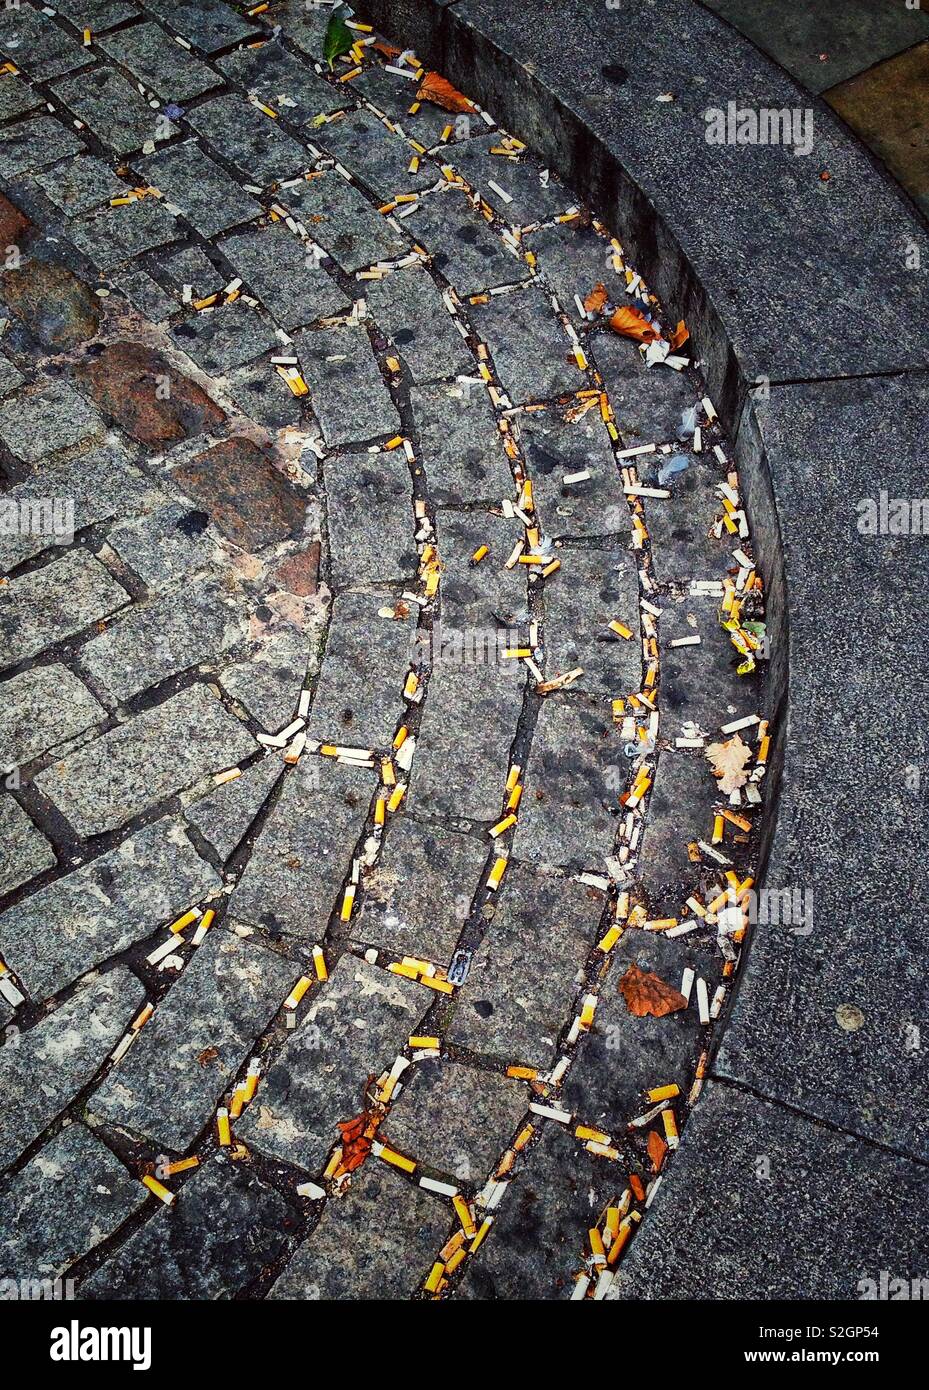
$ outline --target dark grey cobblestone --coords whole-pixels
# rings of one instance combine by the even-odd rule
[[[163,30],[154,23],[142,23],[98,39],[100,47],[126,69],[150,91],[163,100],[181,103],[203,94],[219,84],[221,80],[213,69],[179,46],[166,43]]]
[[[388,1128],[391,1142],[404,1153],[463,1182],[480,1182],[487,1176],[518,1129],[527,1107],[525,1090],[517,1081],[443,1060],[421,1063],[391,1114]]]
[[[0,842],[3,846],[4,856],[0,866],[0,895],[7,893],[32,879],[44,870],[54,867],[56,863],[55,855],[48,841],[9,794],[0,793]]]
[[[392,274],[383,281],[370,283],[365,291],[369,312],[382,332],[390,338],[399,358],[406,363],[414,380],[419,383],[444,378],[473,369],[473,359],[450,320],[440,294],[430,277],[420,269],[413,267],[408,270]]]
[[[194,142],[182,142],[160,152],[141,162],[138,167],[198,232],[207,237],[258,217],[260,205],[246,192],[230,181],[222,168]]]
[[[361,325],[300,334],[297,340],[297,354],[310,391],[310,398],[327,444],[334,446],[396,434],[400,427],[400,418],[380,375],[365,328]]]
[[[96,559],[85,551],[78,550],[59,559],[40,570],[36,570],[12,580],[0,592],[0,668],[38,654],[55,644],[116,612],[129,601],[129,596]]]
[[[52,665],[31,669],[11,678],[3,685],[3,703],[0,709],[0,763],[20,765],[71,739],[104,719],[106,711],[92,693],[71,670],[58,662]]]
[[[323,476],[327,494],[335,500],[330,519],[330,543],[333,582],[337,585],[413,579],[418,563],[414,537],[415,524],[410,473],[403,448],[359,454],[332,454],[323,463]],[[376,422],[365,414],[364,378],[358,381],[357,366],[366,360],[353,353],[333,366],[334,376],[327,398],[323,419],[345,420],[346,393],[357,406],[358,427],[352,431],[349,417],[344,433],[357,433]],[[356,330],[344,342],[320,336],[334,348],[357,348],[362,355],[370,350],[360,330]],[[384,434],[393,422],[385,415],[390,403],[385,401],[385,414],[378,433]]]
[[[496,501],[512,492],[512,477],[495,419],[485,391],[472,381],[449,386],[439,385],[415,388],[411,393],[415,420],[419,431],[424,465],[432,496],[438,505]]]
[[[389,593],[344,593],[337,596],[333,603],[329,639],[315,687],[312,715],[308,726],[311,737],[325,743],[345,744],[363,748],[389,748],[403,707],[400,694],[410,664],[416,618],[378,618],[378,609],[393,606]]]

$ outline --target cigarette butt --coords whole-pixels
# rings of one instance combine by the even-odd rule
[[[83,47],[90,47],[92,42],[92,32],[90,28],[83,28]]]
[[[494,839],[498,837],[518,821],[516,815],[511,813],[505,817],[493,827],[489,832],[490,837]]]
[[[291,1010],[296,1008],[313,982],[311,978],[304,975],[298,980],[290,994],[284,1002],[283,1008]]]
[[[487,1217],[483,1222],[469,1248],[469,1253],[473,1254],[479,1247],[485,1238],[492,1225],[492,1218]]]
[[[356,892],[356,884],[348,884],[346,887],[341,908],[340,916],[340,920],[344,922],[349,920],[351,916]]]
[[[410,1173],[414,1172],[416,1167],[415,1161],[408,1158],[385,1145],[381,1145],[377,1150],[377,1156],[398,1169]]]
[[[142,1178],[142,1183],[161,1201],[166,1205],[171,1206],[176,1200],[176,1194],[167,1189],[164,1185],[151,1175],[147,1175]]]
[[[318,944],[313,947],[312,954],[317,980],[323,982],[328,979],[328,972],[322,948]]]
[[[223,1147],[229,1147],[231,1144],[231,1130],[228,1110],[224,1107],[218,1110],[217,1115],[217,1131],[219,1143]]]
[[[386,819],[386,804],[383,797],[379,797],[375,803],[374,820],[375,825],[380,826],[384,826]]]
[[[388,810],[393,813],[398,809],[404,797],[406,790],[405,785],[397,785],[394,789],[388,801],[387,806]]]
[[[459,1195],[453,1198],[453,1205],[466,1237],[473,1238],[477,1232],[471,1208],[465,1199]]]
[[[436,1262],[433,1266],[431,1271],[425,1282],[424,1287],[426,1292],[434,1293],[438,1290],[439,1284],[444,1274],[445,1266],[442,1262]]]
[[[507,1066],[507,1076],[517,1079],[530,1080],[536,1079],[538,1075],[537,1069],[518,1065]]]
[[[438,1049],[440,1045],[440,1041],[438,1037],[426,1035],[411,1035],[408,1040],[409,1047],[414,1050],[433,1049]]]
[[[598,949],[604,953],[609,953],[620,939],[623,933],[623,929],[619,926],[614,924],[608,930],[598,943]]]
[[[666,1139],[670,1148],[677,1148],[678,1138],[678,1130],[673,1109],[668,1108],[662,1111],[662,1120]]]
[[[198,1157],[194,1156],[184,1159],[178,1160],[172,1163],[163,1165],[163,1171],[166,1176],[172,1176],[176,1174],[199,1166],[200,1161]]]
[[[680,1094],[680,1088],[676,1083],[654,1088],[647,1093],[649,1101],[656,1103],[668,1099],[674,1098]]]
[[[169,927],[169,931],[175,934],[180,933],[198,917],[199,913],[198,909],[192,909],[179,918]]]
[[[722,842],[724,837],[724,826],[723,817],[719,814],[714,815],[714,822],[712,836],[712,843],[717,844]]]
[[[499,886],[505,872],[508,860],[504,857],[499,857],[495,862],[488,877],[488,888],[495,891]]]
[[[250,1103],[256,1093],[259,1079],[259,1067],[258,1063],[253,1061],[249,1063],[246,1079],[244,1085],[244,1096],[246,1104]]]

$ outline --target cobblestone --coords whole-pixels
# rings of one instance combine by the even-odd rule
[[[55,644],[110,616],[129,601],[127,593],[95,558],[82,550],[77,550],[45,567],[11,580],[0,592],[0,668],[39,654]]]

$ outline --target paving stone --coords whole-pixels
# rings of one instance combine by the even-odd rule
[[[169,147],[137,165],[151,184],[160,189],[171,204],[179,208],[182,215],[202,236],[209,238],[238,224],[255,219],[262,211],[259,204],[230,179],[227,173],[194,142],[188,141]]]
[[[147,8],[166,24],[171,30],[179,34],[208,55],[261,32],[258,26],[249,22],[220,0],[147,0]]]
[[[176,1150],[187,1149],[207,1119],[252,1045],[282,1003],[294,981],[294,966],[261,944],[215,929],[196,951],[177,984],[161,1002],[127,1054],[94,1095],[88,1105],[93,1117],[145,1134]],[[163,1103],[166,1088],[173,1098],[168,1110]]]
[[[515,737],[522,704],[523,686],[505,673],[491,666],[460,667],[441,661],[432,674],[419,733],[408,795],[410,808],[426,818],[460,817],[496,821],[500,817],[511,746]]]
[[[500,135],[495,133],[474,138],[456,147],[448,159],[458,174],[507,222],[514,226],[523,226],[553,218],[576,204],[575,196],[550,171],[543,171],[542,166],[529,154],[515,160],[492,154],[491,149],[500,145]],[[495,184],[508,196],[504,197],[490,184]]]
[[[347,592],[335,597],[325,651],[314,693],[308,728],[310,737],[322,742],[388,750],[406,707],[401,694],[410,664],[416,625],[415,612],[405,620],[379,619],[377,609],[392,602],[389,594],[364,594]]]
[[[651,541],[653,572],[659,582],[699,579],[722,580],[728,565],[733,542],[726,534],[718,540],[709,534],[714,521],[723,514],[723,505],[715,489],[718,482],[725,481],[725,475],[690,455],[688,469],[660,484],[673,494],[667,499],[645,500],[645,519]],[[646,470],[640,467],[640,477],[649,485],[658,486],[657,471],[661,465],[657,464]]]
[[[319,1225],[270,1290],[269,1298],[305,1301],[374,1301],[407,1299],[420,1285],[448,1234],[449,1223],[446,1205],[390,1172],[386,1164],[371,1160],[353,1176],[352,1187],[343,1201],[328,1203]],[[357,1259],[357,1250],[365,1248],[365,1259]],[[370,1240],[372,1231],[377,1231],[377,1241]]]
[[[85,65],[90,57],[80,44],[60,27],[54,18],[40,13],[30,7],[21,6],[0,11],[0,49],[34,80],[45,81]]]
[[[37,892],[0,917],[5,961],[36,1000],[44,998],[70,983],[78,974],[150,935],[157,927],[171,922],[222,884],[214,872],[194,851],[178,821],[166,818],[134,834],[117,847]]]
[[[572,688],[606,700],[640,691],[642,675],[641,644],[639,632],[639,596],[635,554],[622,550],[584,551],[564,548],[559,553],[561,568],[545,585],[545,639],[547,670],[553,673],[583,668],[584,673]],[[609,623],[619,619],[634,635],[626,640],[610,632]]]
[[[49,842],[10,795],[0,794],[0,842],[3,846],[4,857],[0,865],[0,897],[27,882],[45,870],[56,866],[56,857]]]
[[[363,906],[351,929],[352,939],[367,946],[373,945],[399,956],[409,955],[441,965],[448,965],[469,912],[487,857],[486,847],[475,839],[418,823],[405,815],[393,820],[378,865],[366,876]]]
[[[150,709],[49,767],[34,780],[41,791],[52,799],[81,836],[99,834],[124,824],[133,816],[169,795],[193,785],[206,775],[236,762],[256,748],[251,736],[204,686],[195,686]]]
[[[148,141],[176,134],[179,128],[166,121],[162,112],[154,111],[132,83],[111,68],[99,66],[86,73],[62,79],[53,85],[53,92],[103,143],[122,156],[138,150]]]
[[[293,212],[294,218],[305,225],[310,236],[347,272],[352,272],[382,260],[397,259],[409,251],[411,244],[372,205],[362,193],[335,171],[328,171],[313,179],[280,191],[278,201]]]
[[[229,601],[229,597],[214,583],[200,583],[135,608],[81,648],[80,661],[108,702],[115,705],[192,667],[218,664],[224,652],[244,638],[246,627],[244,611]]]
[[[253,309],[239,300],[210,312],[200,313],[172,328],[171,335],[177,345],[200,367],[211,376],[222,376],[231,369],[251,362],[278,344],[273,331]]]
[[[221,675],[221,685],[236,700],[269,732],[277,732],[292,722],[300,693],[305,686],[309,667],[310,675],[315,668],[313,660],[314,647],[321,639],[321,633],[299,631],[291,627],[285,627],[266,636],[261,648],[251,652],[248,660],[226,668]]]
[[[602,374],[624,447],[628,448],[647,443],[675,443],[684,412],[697,404],[698,394],[687,376],[661,366],[646,368],[636,346],[605,329],[588,340],[591,351]]]
[[[270,755],[260,760],[231,782],[220,785],[208,795],[184,809],[186,821],[202,834],[224,863],[239,845],[281,774],[282,766],[278,759]]]
[[[546,1067],[551,1063],[558,1037],[568,1022],[577,988],[577,976],[595,939],[603,903],[602,894],[569,880],[543,876],[528,867],[511,864],[498,893],[497,910],[487,934],[473,958],[467,981],[459,992],[448,1041],[514,1063]]]
[[[135,439],[148,445],[177,440],[213,429],[225,420],[225,414],[194,382],[176,369],[159,353],[140,344],[128,342],[109,343],[98,355],[86,358],[78,367],[77,375],[99,408]]]
[[[115,276],[114,281],[126,296],[133,307],[146,319],[159,324],[169,317],[179,306],[145,271],[133,271]]]
[[[234,371],[228,377],[229,388],[237,405],[245,415],[273,433],[290,425],[297,425],[303,417],[300,401],[294,397],[289,388],[277,373],[269,370],[267,364],[260,363]]]
[[[482,501],[492,502],[513,494],[514,487],[512,474],[487,393],[482,386],[458,384],[452,386],[414,387],[410,394],[420,440],[420,451],[432,498],[437,505],[453,505]]]
[[[375,454],[332,454],[323,461],[323,475],[329,502],[328,518],[332,579],[335,584],[400,580],[412,581],[418,569],[411,477],[404,449],[397,448]]]
[[[403,1092],[392,1108],[385,1129],[392,1145],[403,1153],[464,1182],[479,1183],[488,1176],[515,1135],[527,1111],[529,1096],[522,1085],[499,1075],[442,1059],[421,1061],[406,1074]]]
[[[589,217],[582,216],[569,222],[541,228],[525,235],[524,244],[537,257],[537,270],[543,273],[547,283],[557,296],[561,308],[576,324],[587,319],[580,314],[575,299],[576,295],[582,302],[598,283],[604,283],[615,298],[624,293],[625,281],[619,282],[613,263],[615,252],[610,241],[600,236],[590,224]]]
[[[428,148],[438,145],[447,126],[451,124],[452,130],[447,143],[453,145],[476,134],[486,133],[487,127],[482,118],[458,112],[453,116],[431,103],[423,101],[418,112],[409,113],[418,85],[409,79],[387,71],[382,65],[368,67],[351,82],[352,89],[402,129],[404,134]],[[442,163],[447,159],[446,146],[442,147]]]
[[[28,477],[5,493],[5,500],[23,507],[41,500],[67,499],[73,502],[75,531],[123,512],[142,508],[150,495],[150,484],[114,445],[104,450],[91,450],[68,459],[41,458]],[[28,534],[0,534],[0,570],[7,570],[60,541],[54,534],[31,527]],[[70,400],[79,404],[80,397],[68,394]]]
[[[206,509],[220,530],[236,544],[248,550],[255,550],[302,532],[306,516],[306,504],[290,487],[269,457],[247,439],[237,437],[223,441],[174,470],[171,478],[186,492]]]
[[[257,184],[269,184],[302,172],[313,162],[307,148],[284,132],[276,121],[263,114],[243,96],[237,94],[218,97],[188,112],[187,119],[196,132],[227,160],[235,165],[248,181]]]
[[[618,986],[631,965],[656,975],[677,990],[688,967],[706,982],[711,1000],[721,979],[722,960],[713,940],[710,948],[694,946],[694,938],[670,939],[655,932],[628,931],[615,949],[611,970],[602,988],[594,1022],[565,1080],[562,1105],[577,1115],[580,1122],[621,1136],[630,1120],[650,1109],[647,1090],[676,1083],[685,1098],[694,1082],[698,1058],[707,1044],[707,1030],[700,1025],[695,984],[689,1006],[662,1018],[636,1017],[630,1013]]]
[[[605,429],[594,411],[572,424],[547,411],[520,419],[519,431],[533,487],[534,500],[543,530],[550,536],[585,536],[628,533],[632,529],[629,508],[622,490],[622,479]],[[588,479],[566,485],[563,479],[587,470],[592,476]]]
[[[40,115],[0,130],[0,177],[8,179],[26,171],[46,167],[58,159],[84,149],[83,142],[65,125],[49,116]]]
[[[174,283],[182,293],[186,285],[190,287],[192,299],[197,300],[219,292],[229,280],[229,275],[215,266],[203,250],[197,245],[190,245],[160,259],[159,267]]]
[[[233,1297],[282,1256],[297,1226],[297,1214],[279,1194],[246,1167],[217,1156],[206,1163],[185,1184],[175,1206],[160,1209],[121,1246],[114,1256],[80,1286],[80,1298],[110,1300],[185,1299],[210,1302]]]
[[[38,341],[46,347],[66,352],[96,335],[100,317],[99,302],[87,286],[62,265],[33,258],[24,263],[20,269],[7,271],[0,276],[0,285],[5,303]]]
[[[461,295],[470,295],[496,285],[513,284],[526,279],[530,270],[525,262],[509,251],[499,235],[471,205],[464,194],[454,191],[438,193],[421,202],[415,213],[404,220],[405,229],[431,256],[433,264]],[[510,296],[502,296],[508,304],[512,303]]]
[[[135,5],[118,0],[57,0],[56,9],[78,26],[88,25],[94,32],[105,29],[137,17],[138,12]]]
[[[349,311],[350,299],[324,270],[312,264],[305,248],[286,226],[277,224],[263,229],[239,234],[225,239],[220,248],[248,287],[280,325],[288,329],[304,326],[321,318]]]
[[[523,645],[528,639],[527,583],[523,566],[504,567],[516,543],[524,539],[525,532],[521,522],[489,513],[439,511],[437,515],[437,541],[443,568],[441,592],[441,621],[433,624],[433,655],[453,659],[457,649],[462,660],[489,661],[518,681],[523,673],[517,661],[502,657],[505,649]],[[481,546],[488,546],[488,554],[475,566],[470,561]]]
[[[12,452],[29,463],[34,463],[45,454],[70,447],[102,432],[102,422],[96,411],[68,384],[58,383],[6,404],[0,410],[0,437]]]
[[[4,397],[17,388],[25,379],[24,375],[4,355],[0,353],[0,397]]]
[[[616,1292],[621,1299],[772,1299],[857,1301],[877,1297],[882,1271],[898,1271],[901,1278],[925,1277],[924,1230],[910,1215],[924,1207],[927,1196],[927,1168],[890,1152],[869,1146],[864,1161],[859,1138],[813,1122],[805,1115],[727,1085],[710,1082],[692,1116],[673,1171],[617,1272]],[[668,1260],[665,1256],[671,1247],[687,1252],[687,1260]]]
[[[288,778],[280,799],[264,827],[230,903],[230,915],[252,925],[265,928],[273,938],[287,933],[306,941],[317,941],[338,897],[357,844],[363,832],[375,786],[374,775],[362,770],[347,768],[327,759],[304,760]]]
[[[513,849],[520,858],[602,872],[604,856],[611,854],[621,808],[618,798],[627,785],[626,768],[618,729],[613,723],[609,711],[596,712],[575,698],[547,698],[543,703],[524,776],[525,787]]]
[[[229,81],[239,85],[282,114],[289,124],[311,126],[316,115],[329,114],[352,104],[351,85],[338,91],[321,78],[308,63],[292,56],[278,41],[269,41],[256,49],[244,48],[218,59],[216,65]],[[280,104],[282,94],[290,100]]]
[[[365,290],[369,311],[380,331],[390,338],[400,359],[406,363],[414,380],[418,383],[475,371],[474,360],[454,324],[433,281],[423,269],[411,268],[405,271],[393,273],[384,280],[370,282]]]
[[[499,382],[515,405],[531,400],[541,400],[582,389],[588,384],[576,364],[565,332],[547,299],[536,285],[524,290],[491,298],[487,304],[471,306],[473,327],[490,348]]]
[[[655,915],[665,915],[656,911],[663,904],[671,915],[676,915],[706,871],[690,861],[687,850],[688,842],[711,839],[714,806],[720,801],[710,766],[699,749],[694,756],[675,749],[663,749],[660,753],[652,790],[646,827],[643,835],[640,872],[642,882]]]
[[[303,375],[310,389],[310,402],[321,426],[326,443],[333,446],[369,440],[384,435],[394,436],[401,431],[400,417],[381,376],[365,329],[360,325],[299,334],[295,344]]]
[[[20,116],[43,104],[43,98],[31,90],[28,85],[17,77],[7,75],[5,80],[0,84],[0,118],[4,121]]]
[[[470,1300],[499,1300],[507,1302],[529,1300],[561,1300],[568,1299],[575,1275],[583,1269],[587,1229],[594,1224],[605,1206],[617,1199],[623,1186],[615,1166],[589,1155],[559,1124],[545,1127],[539,1144],[528,1153],[495,1217],[494,1227],[473,1261],[469,1261],[458,1298]]]
[[[208,513],[181,501],[172,501],[143,517],[132,516],[109,531],[108,542],[126,564],[154,589],[170,584],[212,564],[215,558],[222,558]]]
[[[321,547],[319,541],[311,541],[303,548],[286,555],[273,570],[273,579],[290,593],[300,597],[308,597],[317,594]]]
[[[0,1170],[8,1165],[30,1144],[88,1082],[105,1060],[145,1000],[141,984],[128,970],[118,968],[104,975],[90,974],[72,996],[51,1015],[20,1036],[17,1047],[0,1047],[0,1069],[8,1102],[0,1114]]]
[[[165,36],[164,31],[154,23],[144,22],[98,39],[99,47],[128,70],[149,90],[165,101],[182,103],[200,95],[221,84],[221,80],[211,68]]]
[[[69,217],[88,212],[117,196],[125,195],[128,186],[117,177],[103,160],[84,153],[35,176],[36,182],[55,205],[62,209]]]
[[[129,1174],[113,1153],[81,1124],[73,1124],[49,1141],[13,1179],[6,1193],[0,1220],[0,1279],[53,1279],[65,1273],[68,1267],[111,1235],[147,1198],[146,1190]]]
[[[436,167],[424,160],[418,172],[410,173],[409,167],[415,152],[409,143],[390,131],[377,116],[364,108],[347,114],[326,124],[314,137],[314,143],[342,164],[359,181],[385,202],[392,200],[395,195],[422,190],[434,184],[439,176]]]
[[[110,207],[72,221],[69,226],[69,234],[76,247],[101,271],[105,273],[127,262],[133,261],[144,252],[177,241],[178,231],[175,219],[160,200],[147,198],[126,206]]]
[[[105,718],[105,710],[82,682],[64,665],[58,663],[25,671],[2,685],[3,699],[0,709],[0,763],[21,765],[76,736]]]
[[[262,16],[268,24],[281,26],[287,38],[313,61],[320,60],[323,49],[323,42],[330,15],[324,7],[309,8],[299,0],[272,0],[272,5]]]
[[[397,1053],[416,1029],[431,1000],[425,988],[348,954],[342,956],[327,982],[314,991],[308,1011],[263,1079],[261,1094],[237,1126],[237,1133],[246,1145],[298,1165],[315,1174],[338,1139],[337,1123],[354,1117],[362,1107],[366,1078],[391,1066]]]
[[[16,664],[85,629],[92,623],[106,618],[128,602],[128,595],[95,558],[83,550],[73,552],[45,567],[11,580],[0,592],[0,667]]]
[[[693,721],[714,735],[722,724],[759,712],[758,676],[736,676],[735,667],[741,659],[720,625],[714,600],[686,599],[664,605],[661,621],[661,684],[665,723],[662,731],[670,737],[677,733],[682,722]],[[675,639],[695,634],[701,637],[701,644],[675,648],[670,645]]]

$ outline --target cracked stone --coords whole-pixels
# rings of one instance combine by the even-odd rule
[[[3,704],[0,708],[0,765],[21,765],[78,735],[104,719],[107,714],[94,696],[74,673],[59,663],[23,672],[3,684]]]
[[[10,795],[0,794],[0,842],[3,846],[3,859],[0,863],[0,897],[27,882],[45,870],[55,867],[57,861],[50,843]]]
[[[400,433],[402,427],[399,415],[380,373],[365,328],[359,325],[313,332],[305,331],[298,336],[295,346],[303,375],[310,389],[310,400],[327,444],[334,446]]]
[[[81,1124],[73,1124],[51,1139],[12,1180],[0,1212],[0,1279],[55,1279],[112,1233],[148,1199],[145,1189],[129,1174],[113,1153]]]
[[[166,797],[197,783],[204,776],[236,762],[255,750],[255,743],[242,724],[203,686],[195,686],[141,714],[52,765],[34,779],[38,789],[50,797],[81,836],[96,835],[124,824],[132,817]]]
[[[48,885],[0,917],[5,962],[20,976],[25,989],[36,999],[44,998],[70,983],[81,971],[111,957],[150,935],[159,925],[167,925],[222,884],[212,869],[196,854],[178,821],[166,818],[134,834],[116,848]]]
[[[188,823],[196,829],[213,848],[224,863],[237,848],[259,812],[283,770],[281,762],[272,755],[263,758],[231,782],[222,784],[208,795],[185,808],[184,814]]]
[[[237,437],[223,441],[174,470],[171,478],[186,492],[208,511],[216,526],[236,544],[247,550],[254,551],[302,532],[306,516],[306,504],[291,488],[279,471],[274,468],[270,458],[247,439]]]
[[[598,713],[576,700],[547,697],[543,703],[525,775],[527,791],[520,806],[519,824],[515,833],[514,850],[521,859],[602,872],[604,856],[611,854],[618,825],[619,797],[629,779],[618,730],[608,712]]]
[[[332,580],[335,585],[366,582],[413,581],[420,565],[416,544],[411,475],[404,450],[398,448],[374,454],[329,454],[323,462],[323,478],[329,501],[329,534]]]
[[[495,1074],[441,1059],[433,1061],[425,1060],[415,1066],[398,1102],[393,1106],[385,1126],[392,1145],[404,1153],[463,1182],[480,1184],[491,1172],[527,1114],[529,1096],[521,1084]]]
[[[288,777],[277,805],[263,828],[230,903],[231,916],[264,929],[274,938],[283,934],[295,936],[306,942],[316,940],[329,916],[350,867],[352,856],[363,832],[376,782],[372,772],[345,767],[327,759],[304,760]]]
[[[431,1002],[427,990],[411,981],[389,973],[347,953],[341,959],[328,980],[314,991],[307,1013],[268,1072],[258,1096],[236,1128],[245,1144],[316,1173],[338,1138],[337,1123],[352,1118],[362,1107],[365,1078],[389,1068]]]
[[[100,410],[111,417],[132,437],[147,445],[176,440],[212,430],[226,419],[225,414],[195,383],[171,366],[162,355],[140,344],[125,342],[107,344],[100,354],[85,360],[78,369],[78,375]]]
[[[77,550],[41,569],[32,571],[10,581],[0,589],[0,668],[22,662],[114,613],[129,601],[127,593],[95,558],[82,550]]]
[[[55,1011],[31,1029],[20,1034],[17,1046],[0,1048],[0,1066],[7,1103],[0,1113],[0,1170],[7,1166],[30,1144],[89,1081],[105,1060],[144,1002],[143,988],[129,971],[118,968],[104,975],[90,974],[70,998]]]
[[[466,384],[413,387],[411,397],[415,418],[420,437],[422,461],[434,501],[441,506],[485,501],[493,502],[513,493],[514,486],[512,474],[484,385]]]
[[[245,941],[214,927],[196,951],[176,985],[161,1002],[124,1058],[103,1082],[88,1105],[94,1117],[148,1136],[176,1150],[183,1150],[195,1139],[257,1037],[282,1003],[294,981],[295,967],[256,941]],[[173,1097],[169,1110],[163,1102],[166,1091]],[[209,1061],[200,1060],[209,1049]]]
[[[551,1062],[559,1036],[568,1018],[577,988],[576,978],[596,937],[603,904],[603,894],[568,880],[542,876],[532,869],[511,864],[504,878],[492,927],[474,956],[466,983],[461,989],[448,1037],[450,1042],[514,1063],[546,1068]]]
[[[408,955],[440,965],[448,965],[467,917],[487,858],[486,848],[478,840],[401,816],[392,820],[379,864],[365,877],[365,895],[362,909],[351,926],[351,939],[366,946],[376,946],[400,957]]]

